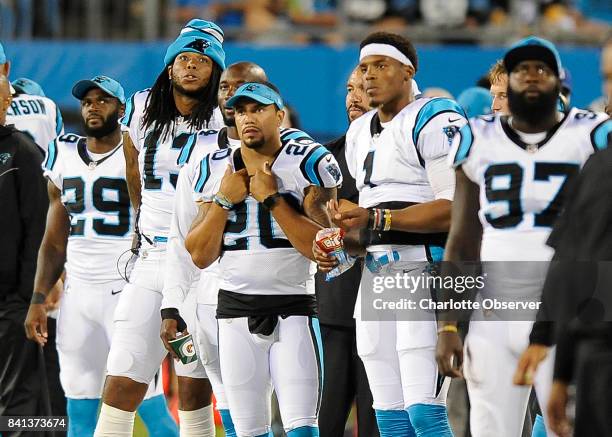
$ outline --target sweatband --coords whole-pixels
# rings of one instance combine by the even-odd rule
[[[389,44],[371,43],[363,47],[360,51],[360,56],[359,60],[362,61],[365,57],[369,56],[376,55],[386,56],[394,59],[405,65],[414,66],[408,57],[395,47]]]

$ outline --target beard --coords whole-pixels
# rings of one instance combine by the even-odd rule
[[[252,141],[248,143],[244,142],[242,144],[248,148],[251,149],[255,150],[259,149],[265,144],[265,140],[264,138],[260,138]]]
[[[111,134],[114,130],[118,128],[118,118],[119,120],[118,109],[112,113],[107,116],[100,127],[93,128],[88,126],[87,122],[84,122],[84,130],[87,136],[95,138],[101,138]]]
[[[225,111],[221,110],[222,118],[225,126],[230,127],[234,127],[236,126],[235,119],[234,117],[228,117],[225,115]]]
[[[206,87],[209,84],[206,84],[194,90],[187,90],[179,83],[177,78],[173,75],[171,83],[172,83],[172,86],[178,93],[188,97],[196,99],[202,97]]]
[[[508,101],[508,105],[510,113],[530,123],[536,123],[557,110],[557,102],[559,91],[558,87],[549,92],[541,92],[539,96],[535,99],[527,99],[524,92],[522,93],[516,92],[508,85],[507,93]]]

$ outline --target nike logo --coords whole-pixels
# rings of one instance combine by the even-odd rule
[[[123,290],[122,289],[117,291],[111,290],[111,295],[115,295],[121,293]]]
[[[453,120],[449,118],[448,121],[449,123],[453,123],[458,121],[462,119],[460,118],[458,118]]]

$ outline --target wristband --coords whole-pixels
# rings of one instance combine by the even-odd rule
[[[229,210],[233,209],[234,205],[223,193],[219,192],[213,196],[213,202],[220,206],[222,208],[229,211]]]
[[[162,320],[171,319],[177,321],[177,331],[182,332],[187,328],[186,322],[184,320],[180,315],[178,308],[165,308],[161,310],[161,316]]]
[[[383,231],[389,231],[391,228],[391,210],[389,209],[385,209],[384,212],[384,224]]]
[[[46,300],[46,295],[40,292],[33,292],[30,304],[44,304]]]
[[[265,198],[262,203],[268,210],[272,210],[272,209],[278,202],[282,195],[278,192],[275,193]]]
[[[446,332],[452,333],[456,333],[459,331],[458,330],[457,326],[453,325],[445,325],[442,327],[438,328],[437,333],[440,334]]]

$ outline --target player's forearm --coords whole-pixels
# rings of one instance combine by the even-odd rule
[[[211,265],[220,255],[224,231],[226,224],[228,212],[216,204],[212,204],[203,220],[199,223],[194,223],[185,240],[185,247],[191,256],[192,261],[198,268],[203,269]]]
[[[66,250],[56,245],[50,244],[43,240],[38,255],[37,268],[34,283],[34,292],[38,292],[47,295],[62,276],[64,269],[64,265],[66,257]]]
[[[140,208],[141,202],[141,188],[140,173],[137,167],[126,167],[126,177],[129,195],[131,203],[134,209],[137,210]]]
[[[299,213],[282,198],[276,206],[272,208],[272,215],[283,231],[294,248],[307,258],[314,261],[314,257],[312,253],[312,246],[316,233],[323,228],[304,215]]]
[[[141,185],[140,174],[138,166],[138,151],[134,146],[130,136],[127,132],[123,132],[123,148],[126,165],[126,177],[128,188],[128,192],[132,205],[135,210],[138,210],[141,204]]]
[[[445,199],[438,199],[433,201],[410,206],[401,210],[394,210],[392,213],[391,229],[399,231],[421,233],[447,232],[449,230],[451,218],[451,210],[452,202]]]
[[[445,247],[444,256],[444,261],[455,262],[475,262],[480,260],[480,243],[481,239],[480,235],[475,235],[467,237],[465,234],[459,235],[452,232],[450,233]]]

